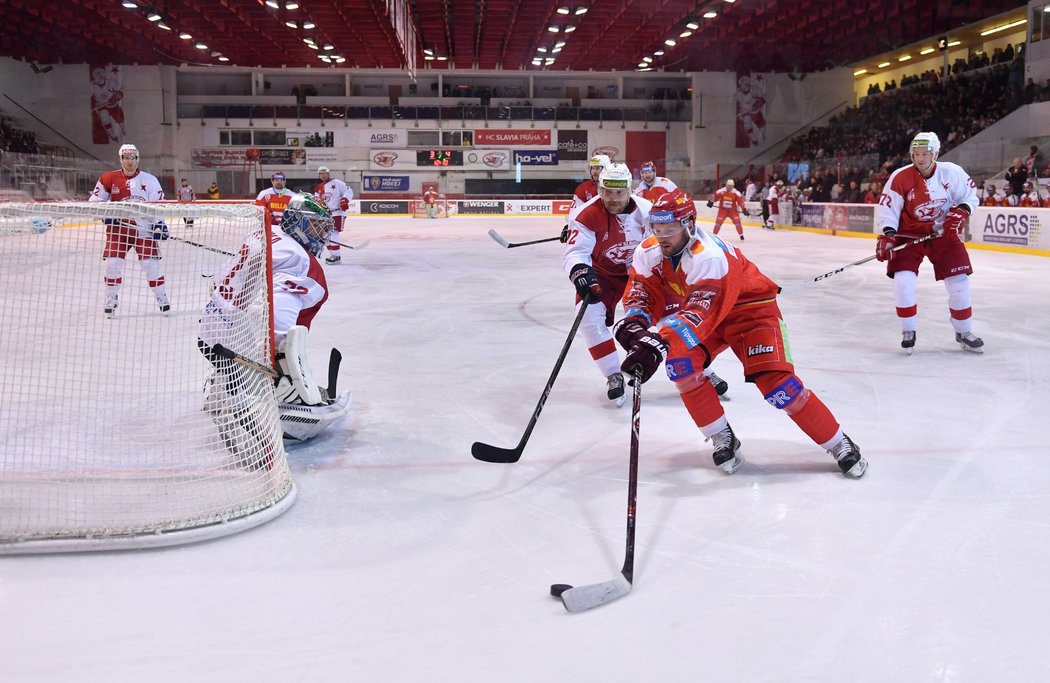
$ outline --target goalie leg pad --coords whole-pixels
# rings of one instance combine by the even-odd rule
[[[349,411],[351,392],[347,392],[328,404],[312,406],[282,403],[278,404],[278,410],[285,437],[299,441],[305,441],[314,437],[326,427],[336,421],[346,416]]]
[[[282,373],[287,376],[302,403],[309,405],[316,405],[322,403],[323,399],[320,388],[314,378],[306,357],[306,339],[308,332],[306,327],[297,325],[290,329],[280,347],[277,359]],[[281,399],[289,403],[291,398],[286,391]]]

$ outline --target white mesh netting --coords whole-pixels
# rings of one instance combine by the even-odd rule
[[[65,551],[165,545],[224,535],[266,521],[289,507],[296,493],[283,448],[272,379],[226,359],[206,358],[209,344],[219,343],[264,365],[272,366],[268,251],[269,237],[261,208],[251,205],[217,204],[56,203],[52,204],[0,204],[0,359],[0,553]],[[130,241],[144,254],[157,247],[162,258],[138,261],[135,249],[127,253],[113,317],[104,313],[115,291],[113,265],[104,266],[104,246],[120,250]],[[144,238],[159,218],[167,224],[172,239],[156,242]],[[171,310],[160,310],[165,295]]]

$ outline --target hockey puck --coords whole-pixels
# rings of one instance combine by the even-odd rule
[[[560,597],[563,592],[573,587],[567,584],[552,584],[550,587],[550,594],[555,597]]]

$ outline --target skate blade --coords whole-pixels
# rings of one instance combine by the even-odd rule
[[[858,479],[862,477],[866,471],[868,466],[868,463],[865,458],[861,457],[859,461],[852,466],[848,471],[844,472],[845,476],[851,478]]]
[[[983,347],[971,347],[965,344],[959,343],[961,350],[972,352],[970,353],[983,354],[984,352]]]
[[[743,460],[738,454],[730,460],[720,465],[721,469],[728,475],[735,473],[743,464]]]

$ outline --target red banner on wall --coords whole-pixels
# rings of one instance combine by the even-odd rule
[[[520,146],[524,145],[543,146],[551,147],[551,130],[522,129],[474,129],[474,146]]]

